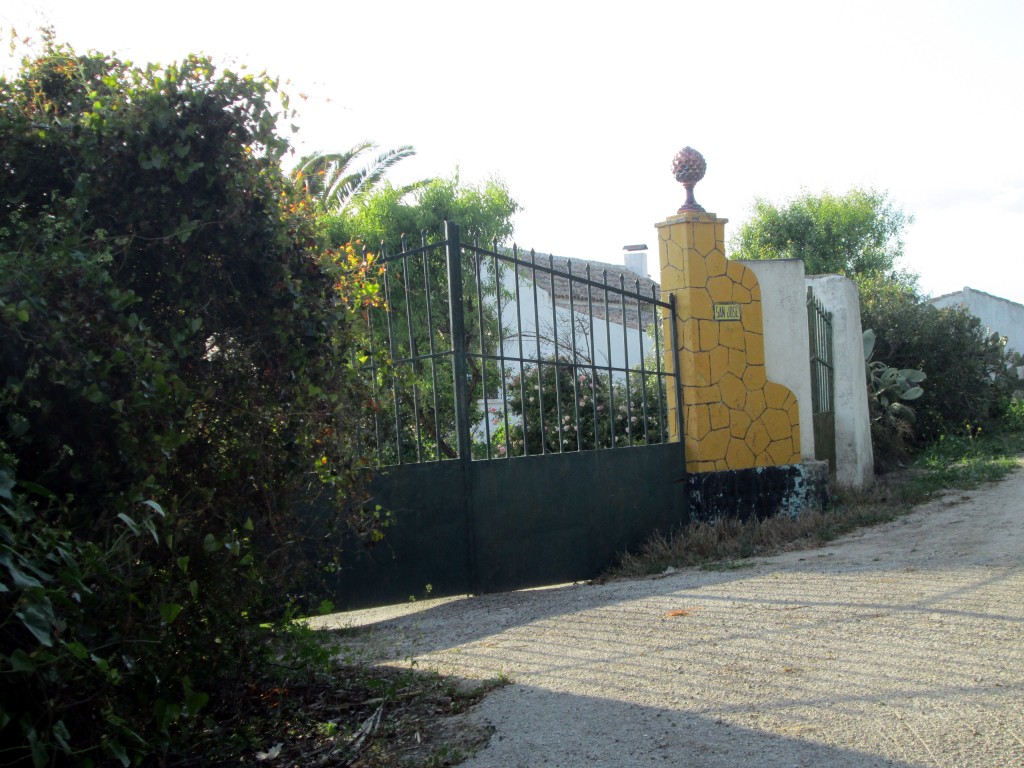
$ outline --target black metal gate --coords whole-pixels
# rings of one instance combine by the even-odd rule
[[[593,274],[588,264],[461,242],[458,226],[448,223],[442,238],[423,236],[418,247],[380,256],[382,307],[367,314],[367,345],[359,361],[373,389],[373,403],[360,436],[364,455],[372,466],[374,500],[394,517],[383,541],[370,550],[352,542],[335,583],[335,603],[344,608],[406,600],[411,597],[497,591],[592,578],[621,551],[637,545],[653,533],[688,521],[685,484],[676,482],[685,467],[682,442],[669,442],[667,395],[670,386],[681,403],[675,368],[665,364],[666,351],[676,348],[674,301],[662,301],[655,283],[622,270]]]
[[[815,459],[828,460],[830,472],[834,479],[836,469],[833,345],[832,336],[832,315],[813,294],[812,287],[807,287],[807,299],[812,397],[813,425],[815,444]]]

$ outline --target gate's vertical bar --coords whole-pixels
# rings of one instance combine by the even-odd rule
[[[625,376],[625,386],[626,424],[625,431],[628,436],[627,444],[630,446],[634,445],[635,437],[632,418],[632,392],[630,382],[630,363],[626,299],[625,280],[624,274],[619,274],[619,291],[621,311],[621,319],[623,331],[624,364]]]
[[[677,432],[683,455],[682,467],[686,467],[686,456],[683,412],[684,408],[682,388],[681,384],[682,378],[682,372],[680,368],[680,356],[678,352],[677,303],[676,293],[669,293],[670,315],[670,341],[673,358],[674,380],[676,409]]]
[[[662,325],[659,321],[657,305],[653,303],[661,299],[656,286],[651,285],[652,305],[654,309],[654,318],[652,324],[654,335],[654,360],[655,360],[658,406],[659,443],[664,443],[668,440],[666,417],[664,406],[666,402],[664,383],[664,369],[662,357],[663,340],[660,336],[663,332]]]
[[[573,385],[573,412],[574,416],[573,427],[575,431],[577,451],[583,450],[580,428],[580,399],[577,349],[574,294],[575,281],[572,271],[571,262],[567,260],[569,304],[570,332]]]
[[[449,286],[449,306],[452,340],[454,389],[457,445],[459,458],[464,464],[471,461],[471,446],[466,357],[468,351],[466,347],[462,273],[460,232],[458,224],[446,221],[444,225]]]
[[[634,288],[636,295],[636,303],[639,349],[640,372],[642,404],[643,435],[645,445],[651,443],[648,433],[648,419],[649,415],[647,393],[647,376],[645,364],[644,334],[643,319],[640,297],[640,282],[637,278],[634,283]]]
[[[440,461],[442,457],[441,445],[443,441],[440,420],[440,402],[439,398],[436,353],[434,339],[433,310],[431,296],[431,275],[430,264],[431,252],[428,248],[427,235],[425,229],[420,236],[423,265],[423,281],[425,298],[426,330],[430,359],[433,406],[434,435],[435,449],[435,460]]]
[[[392,319],[393,302],[391,286],[391,268],[384,271],[384,278],[383,282],[386,329],[390,359],[392,363],[391,387],[394,410],[394,417],[396,449],[396,460],[398,464],[403,464],[402,445],[402,435],[401,406],[399,394],[399,380],[397,371],[398,367],[399,355]],[[380,252],[389,265],[393,262],[387,260],[389,255],[383,241],[381,241]]]
[[[560,362],[561,356],[559,344],[558,323],[555,276],[553,255],[548,255],[548,266],[550,285],[552,320],[552,330],[554,350],[554,386],[555,408],[557,421],[558,453],[564,452],[563,437],[562,406],[562,396],[560,380]],[[567,259],[567,269],[571,270]]]
[[[499,383],[501,394],[501,402],[504,436],[505,458],[511,457],[509,429],[507,383],[508,385],[508,375],[506,367],[504,324],[502,302],[502,267],[497,255],[499,244],[495,241],[492,248],[492,263],[495,280],[495,296],[498,331],[498,345],[496,351],[499,367]],[[488,458],[490,458],[490,449],[488,445]]]
[[[409,250],[407,237],[403,235],[401,239],[403,284],[407,332],[409,340],[410,367],[414,374],[419,374],[421,366],[412,315],[412,295],[411,291],[412,273],[409,266]],[[416,463],[424,462],[419,397],[419,387],[416,376],[412,381],[412,393],[413,421],[416,443]]]
[[[365,312],[365,317],[367,324],[367,333],[368,371],[370,375],[372,402],[376,405],[373,409],[374,435],[376,446],[376,458],[378,466],[383,463],[383,454],[380,409],[380,401],[383,396],[378,390],[377,377],[379,366],[377,349],[374,344],[375,330],[373,321],[374,313],[374,307],[366,307]],[[368,258],[369,250],[364,244],[362,256],[364,261]],[[387,270],[387,262],[383,260],[385,253],[380,253],[382,269]],[[383,311],[387,312],[386,304]]]
[[[609,410],[609,430],[610,448],[616,448],[616,437],[615,422],[617,415],[615,400],[613,362],[610,312],[608,294],[608,272],[606,268],[602,272],[602,281],[604,286],[603,295],[603,307],[605,322],[606,353],[608,382]]]
[[[487,380],[487,341],[485,329],[483,279],[482,271],[485,263],[479,248],[479,241],[475,239],[473,243],[473,259],[478,322],[479,356],[479,381],[484,403],[484,422],[486,445],[486,458],[491,459],[491,424]]]
[[[597,347],[594,322],[593,291],[593,279],[590,266],[588,264],[586,268],[587,292],[587,313],[589,321],[589,332],[588,343],[591,360],[591,378],[590,385],[593,410],[593,421],[594,449],[601,448],[599,428],[599,408],[597,383],[596,354]]]
[[[525,381],[526,377],[523,338],[522,306],[520,286],[519,261],[519,252],[518,247],[513,245],[513,268],[515,292],[516,318],[516,331],[518,342],[518,365],[520,388],[520,395],[523,456],[528,455],[528,427],[526,389]],[[534,271],[534,290],[533,294],[534,302],[536,301],[535,270]]]
[[[832,313],[827,311],[825,321],[825,340],[827,360],[826,379],[826,390],[828,413],[835,413],[834,394],[834,374],[835,368],[833,338]]]
[[[546,430],[543,379],[543,360],[541,350],[541,336],[539,316],[539,297],[537,280],[536,251],[532,248],[530,254],[532,273],[534,317],[534,333],[536,345],[536,358],[538,414],[538,420],[540,439],[540,454],[546,454]],[[524,413],[526,409],[524,405]]]
[[[473,499],[471,433],[469,406],[469,390],[467,376],[467,350],[463,288],[462,249],[459,226],[453,222],[446,220],[444,224],[448,281],[450,324],[452,336],[453,371],[458,459],[461,465],[462,487],[461,505],[452,504],[461,510],[464,517],[466,536],[466,562],[469,579],[474,591],[479,592],[480,576],[477,556]]]

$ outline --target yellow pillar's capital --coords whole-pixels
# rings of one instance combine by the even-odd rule
[[[723,224],[728,223],[729,220],[725,218],[718,218],[714,213],[690,211],[670,216],[665,221],[655,224],[656,228],[663,229],[677,224],[694,223],[706,223]]]

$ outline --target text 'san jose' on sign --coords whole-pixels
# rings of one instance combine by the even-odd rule
[[[737,321],[741,319],[741,305],[736,303],[727,303],[723,304],[715,304],[713,308],[714,310],[714,319],[717,321]]]

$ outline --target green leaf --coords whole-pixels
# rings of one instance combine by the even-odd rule
[[[129,306],[141,300],[140,297],[130,290],[124,291],[116,291],[112,296],[112,304],[114,309],[120,312]]]
[[[178,229],[176,236],[180,243],[185,243],[190,239],[196,227],[198,222],[190,221],[186,215],[182,214],[180,218]]]
[[[0,557],[0,564],[5,565],[16,588],[24,589],[38,587],[42,587],[42,583],[37,579],[25,573],[13,563],[6,556]]]
[[[164,517],[165,513],[161,505],[157,502],[151,499],[146,499],[142,503],[151,508],[158,514],[162,517]]]
[[[72,655],[81,660],[85,660],[88,656],[89,652],[85,645],[79,642],[65,643],[65,646]]]
[[[120,513],[116,516],[130,529],[133,534],[138,535],[141,533],[141,527],[130,517],[124,513]]]
[[[83,394],[86,400],[94,404],[99,404],[106,398],[103,392],[96,383],[91,383],[85,390]]]
[[[36,729],[29,727],[26,733],[27,740],[29,741],[33,764],[36,768],[47,768],[51,763],[48,756],[45,744],[39,740]]]
[[[159,536],[156,529],[155,525],[152,519],[147,517],[143,519],[143,524],[150,533],[155,543],[159,545]]]
[[[19,485],[28,492],[36,494],[50,500],[57,500],[57,496],[50,490],[36,483],[28,481],[19,481],[18,485]]]
[[[182,572],[182,573],[187,574],[190,560],[190,556],[184,556],[177,558],[176,563],[178,567]]]
[[[187,712],[189,716],[195,716],[205,707],[209,700],[209,694],[203,692],[193,691],[189,690],[186,694],[185,704]]]
[[[126,768],[130,765],[130,760],[124,747],[119,741],[116,740],[104,741],[104,746],[108,752]]]
[[[876,340],[875,332],[871,329],[867,329],[862,333],[863,350],[864,358],[869,359],[870,358],[874,348]]]
[[[63,720],[59,720],[51,727],[51,732],[60,747],[65,754],[71,754],[72,750],[70,744],[71,736]]]
[[[182,606],[180,604],[172,603],[164,603],[159,605],[159,609],[161,620],[166,624],[171,624],[175,620],[182,610]]]
[[[20,619],[24,627],[34,635],[40,644],[46,647],[52,647],[53,643],[52,634],[53,623],[50,617],[37,605],[29,605],[14,614]]]
[[[14,476],[5,468],[0,470],[0,498],[4,498],[9,500],[13,500],[13,496],[12,492],[15,484]]]
[[[220,543],[212,534],[208,534],[204,537],[203,544],[204,553],[211,554],[220,548]]]
[[[9,662],[13,670],[19,672],[31,672],[35,670],[35,665],[30,656],[19,648],[13,652],[9,658]]]
[[[917,399],[922,396],[924,392],[923,388],[919,387],[913,387],[902,393],[901,398],[904,400],[913,400]]]
[[[154,704],[154,712],[159,730],[162,732],[166,732],[169,726],[173,723],[180,717],[181,711],[180,707],[174,702],[168,702],[163,699],[158,699]]]

